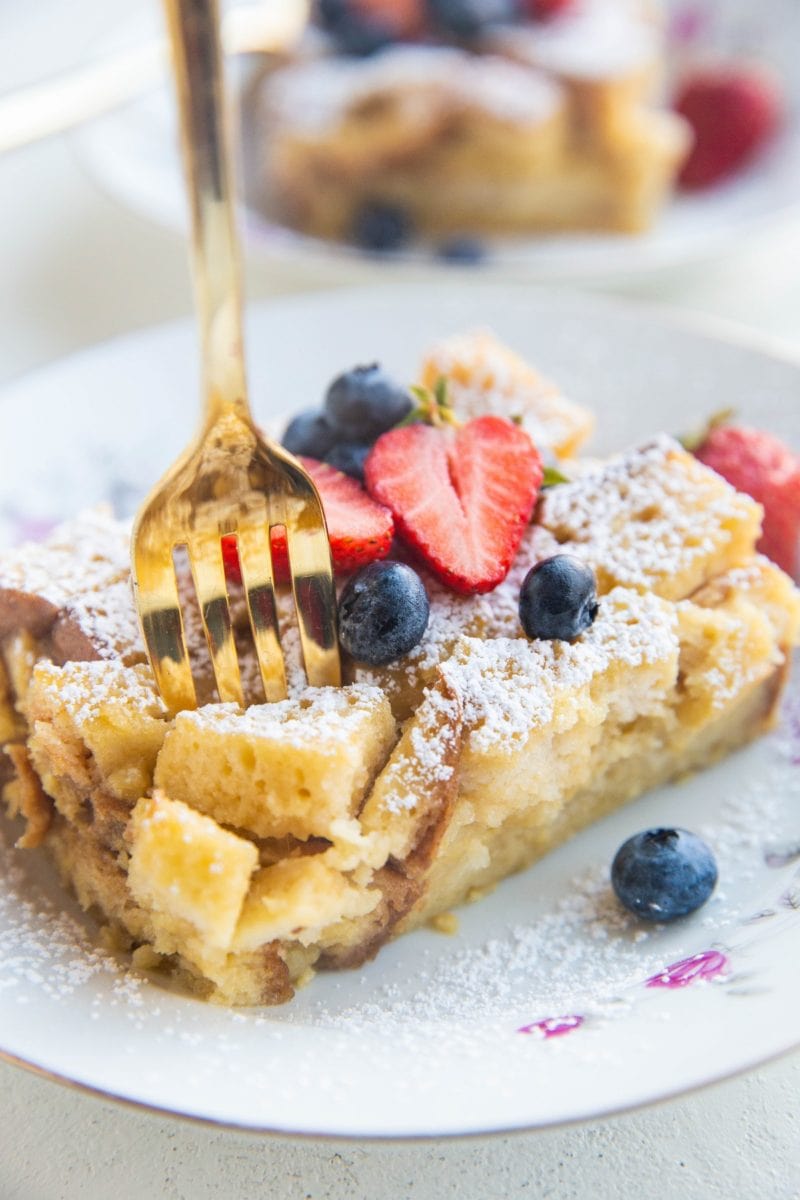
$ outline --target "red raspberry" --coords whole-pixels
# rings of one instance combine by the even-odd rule
[[[765,69],[753,66],[733,65],[703,68],[685,79],[675,99],[674,109],[688,121],[694,134],[694,144],[679,176],[679,185],[687,190],[699,190],[713,185],[731,175],[747,164],[774,134],[779,125],[783,107],[781,93],[776,79]]]
[[[798,550],[800,546],[800,457],[772,434],[747,427],[721,426],[712,430],[696,452],[698,459],[716,471],[740,491],[747,493],[763,505],[765,512],[763,535],[758,548],[789,574],[794,575],[798,572]]]
[[[523,0],[522,8],[525,15],[534,20],[547,20],[567,12],[574,6],[576,0]]]

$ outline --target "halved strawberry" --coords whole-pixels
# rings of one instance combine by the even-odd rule
[[[387,556],[395,530],[391,513],[367,494],[358,482],[325,463],[302,456],[301,461],[317,486],[326,518],[335,572],[345,572]],[[285,533],[280,529],[275,529],[271,540],[274,572],[277,582],[287,582],[289,578],[288,550]],[[223,558],[227,577],[238,584],[242,582],[235,537],[222,538]]]
[[[371,497],[390,508],[399,532],[447,585],[464,594],[489,592],[505,578],[516,554],[525,526],[529,522],[542,480],[542,461],[528,435],[511,421],[487,414],[456,430],[417,423],[388,432],[378,439],[365,464],[365,482]]]
[[[774,435],[747,426],[714,425],[695,452],[700,461],[721,475],[738,490],[746,493],[763,505],[765,514],[762,537],[758,548],[790,575],[796,575],[800,564],[800,457]]]
[[[780,123],[784,101],[776,77],[764,68],[744,63],[713,65],[699,69],[683,81],[673,106],[688,122],[694,134],[694,143],[679,175],[679,185],[686,190],[699,190],[713,185],[727,178],[747,164],[774,135]]]

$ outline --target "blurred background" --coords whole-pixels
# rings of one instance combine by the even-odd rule
[[[247,267],[250,299],[311,287],[328,287],[395,275],[475,271],[485,276],[582,285],[734,319],[772,336],[800,340],[800,153],[795,72],[786,69],[800,47],[797,34],[800,15],[794,0],[770,0],[756,10],[738,0],[671,0],[671,28],[679,32],[672,58],[681,60],[707,44],[721,45],[729,59],[771,63],[779,69],[784,113],[772,142],[733,180],[670,204],[644,236],[532,238],[488,241],[483,261],[473,267],[441,264],[427,246],[404,247],[399,253],[366,255],[340,245],[326,245],[271,226],[262,212],[249,212]],[[189,312],[191,302],[184,244],[180,235],[183,201],[174,149],[170,93],[163,85],[100,120],[0,156],[0,262],[0,378],[8,379],[36,364],[117,333]],[[121,49],[145,45],[160,34],[161,12],[155,0],[132,7],[119,0],[37,0],[35,7],[2,2],[1,11],[0,76],[5,99],[26,86],[60,77]],[[237,95],[253,74],[253,59],[238,59],[231,72]],[[270,0],[272,8],[294,7],[294,0]]]

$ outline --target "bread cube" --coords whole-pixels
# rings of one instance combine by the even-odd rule
[[[557,388],[488,330],[479,330],[448,338],[431,349],[422,364],[421,381],[424,386],[433,389],[441,376],[447,379],[449,396],[457,415],[465,421],[488,412],[520,420],[538,448],[565,458],[573,456],[593,431],[594,419],[589,411],[566,399]]]
[[[177,921],[188,921],[210,945],[224,950],[230,945],[253,872],[258,864],[258,851],[254,844],[222,828],[212,819],[157,791],[151,798],[142,798],[134,809],[129,833],[130,849],[128,885],[133,896],[140,904]]]
[[[234,940],[236,951],[252,950],[275,939],[295,939],[303,945],[310,945],[318,939],[321,933],[342,920],[362,916],[374,909],[381,899],[381,892],[353,884],[338,868],[328,864],[326,854],[287,859],[259,871],[246,898]]]
[[[104,782],[104,788],[113,795],[132,804],[151,787],[156,759],[167,731],[167,713],[157,693],[149,668],[139,665],[129,668],[119,661],[98,660],[91,662],[70,662],[61,667],[42,660],[35,667],[27,702],[29,722],[32,728],[31,749],[48,791],[52,790],[46,777],[70,774],[74,758],[90,754]],[[48,726],[55,732],[55,737],[48,736]],[[59,746],[63,753],[54,753]]]
[[[420,847],[427,834],[435,837],[436,828],[445,821],[456,794],[458,783],[457,768],[463,745],[462,708],[459,693],[449,685],[446,677],[440,674],[434,687],[427,691],[417,711],[404,728],[402,736],[384,769],[378,777],[360,815],[361,829],[371,844],[371,860],[375,866],[381,866],[391,857],[401,862]]]
[[[182,800],[223,823],[245,829],[261,837],[333,837],[337,822],[354,817],[371,782],[389,755],[395,739],[395,725],[388,702],[377,688],[355,685],[346,688],[310,689],[297,698],[253,707],[242,713],[233,705],[210,705],[195,712],[180,712],[166,738],[156,766],[156,784],[171,797]]]

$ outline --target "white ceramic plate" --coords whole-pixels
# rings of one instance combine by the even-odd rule
[[[703,46],[739,55],[749,55],[775,65],[785,81],[789,111],[784,132],[766,155],[731,183],[695,196],[679,196],[669,205],[652,232],[640,237],[612,235],[570,235],[493,241],[489,260],[481,270],[523,279],[608,282],[665,271],[721,255],[747,237],[795,214],[800,202],[800,77],[796,69],[796,49],[800,42],[800,9],[795,0],[766,0],[755,8],[750,0],[668,0],[674,26],[683,31],[675,56],[693,53],[691,35]],[[179,230],[185,227],[185,201],[179,172],[172,96],[166,87],[79,131],[75,140],[79,155],[97,182],[129,207],[162,224]],[[260,257],[287,261],[319,277],[358,280],[380,269],[382,263],[348,247],[304,237],[271,222],[252,203],[244,207],[250,250]],[[408,272],[430,271],[435,260],[425,247],[392,261]],[[144,38],[147,23],[141,15],[130,29],[119,32],[107,49]],[[245,140],[244,179],[256,174],[257,143],[251,137]],[[454,269],[437,264],[442,271]]]
[[[361,1137],[433,1136],[526,1128],[592,1117],[674,1094],[757,1064],[800,1043],[800,1010],[796,1000],[800,928],[800,693],[789,697],[782,730],[704,775],[648,796],[601,823],[459,915],[460,931],[454,938],[424,930],[397,941],[361,971],[321,975],[287,1007],[237,1012],[211,1007],[133,975],[93,947],[94,927],[66,898],[39,852],[12,851],[7,824],[0,854],[0,1050],[9,1057],[107,1094],[186,1116],[262,1130]],[[491,326],[599,414],[598,451],[659,431],[692,428],[705,413],[729,405],[800,444],[800,365],[733,341],[720,340],[655,312],[531,288],[430,286],[336,293],[284,302],[250,313],[249,342],[253,399],[261,419],[317,401],[334,371],[376,357],[407,379],[431,339],[478,323]],[[197,389],[193,328],[183,323],[130,336],[45,370],[16,385],[0,401],[0,542],[106,496],[129,510],[186,439],[194,421]],[[685,825],[708,836],[719,858],[721,887],[705,909],[672,929],[643,930],[622,915],[608,892],[607,869],[616,848],[629,834],[657,823]]]

